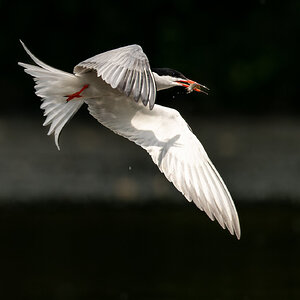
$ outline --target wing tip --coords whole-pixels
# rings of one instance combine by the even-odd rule
[[[236,240],[240,240],[241,238],[241,233],[235,230],[233,233],[230,233],[238,239]]]
[[[240,224],[239,221],[237,213],[235,217],[233,220],[231,220],[229,224],[225,220],[225,227],[227,228],[231,235],[236,236],[237,239],[240,240],[241,234]]]
[[[235,233],[236,236],[239,241],[241,237],[241,233],[240,226],[237,226],[239,227],[234,229]]]
[[[60,151],[59,140],[59,136],[60,134],[56,132],[55,133],[55,143],[58,150],[59,151]]]
[[[237,240],[240,240],[241,236],[240,224],[238,223],[239,224],[235,224],[232,226],[228,226],[226,223],[226,228],[227,228],[231,235],[236,236]]]
[[[153,110],[155,104],[155,100],[153,103],[153,101],[149,101],[149,109],[152,110]]]
[[[221,227],[225,230],[227,229],[231,235],[236,236],[236,237],[239,241],[241,237],[241,233],[239,221],[231,223],[230,221],[229,225],[227,221],[222,218],[220,219],[218,215],[217,217],[214,213],[213,215]],[[206,211],[206,214],[210,217],[207,213]],[[211,217],[210,219],[212,220]]]

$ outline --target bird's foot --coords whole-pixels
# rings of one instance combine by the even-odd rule
[[[68,102],[74,99],[75,98],[79,98],[83,96],[79,95],[87,88],[90,86],[87,83],[86,86],[85,84],[81,90],[74,93],[70,95],[66,95],[65,97],[69,97],[66,100],[66,102]]]

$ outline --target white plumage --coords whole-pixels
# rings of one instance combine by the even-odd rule
[[[186,122],[176,110],[155,104],[156,90],[176,86],[187,86],[191,81],[178,72],[171,76],[160,76],[150,69],[149,61],[139,45],[128,46],[103,53],[86,60],[77,65],[74,69],[74,74],[70,74],[51,67],[38,60],[22,43],[23,47],[38,66],[22,63],[18,63],[25,68],[25,71],[34,77],[36,94],[42,98],[43,102],[41,106],[46,117],[45,125],[51,125],[48,134],[54,133],[56,144],[59,150],[58,140],[60,132],[68,120],[73,116],[83,103],[87,104],[90,112],[100,123],[119,135],[127,138],[143,148],[149,153],[153,161],[165,175],[185,197],[188,201],[192,201],[212,219],[216,219],[223,228],[227,227],[230,232],[240,238],[240,228],[238,216],[232,199],[222,179],[213,165],[200,142],[192,132]]]

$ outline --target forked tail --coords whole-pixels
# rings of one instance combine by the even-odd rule
[[[44,115],[46,119],[43,126],[51,125],[48,134],[49,136],[54,132],[56,146],[60,150],[58,141],[60,133],[65,124],[67,123],[78,110],[84,102],[79,93],[73,93],[80,89],[80,82],[79,78],[72,74],[54,68],[49,66],[38,59],[29,51],[22,41],[20,41],[25,50],[32,59],[38,66],[19,62],[19,65],[25,68],[25,72],[34,77],[35,85],[36,95],[42,98],[42,103],[40,107],[44,110]]]

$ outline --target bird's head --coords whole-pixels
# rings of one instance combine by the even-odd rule
[[[180,72],[177,71],[169,68],[153,68],[152,71],[156,83],[157,91],[174,87],[179,86],[186,88],[187,92],[188,93],[193,92],[192,91],[207,93],[209,89],[203,85],[200,84],[194,81],[189,79]]]

